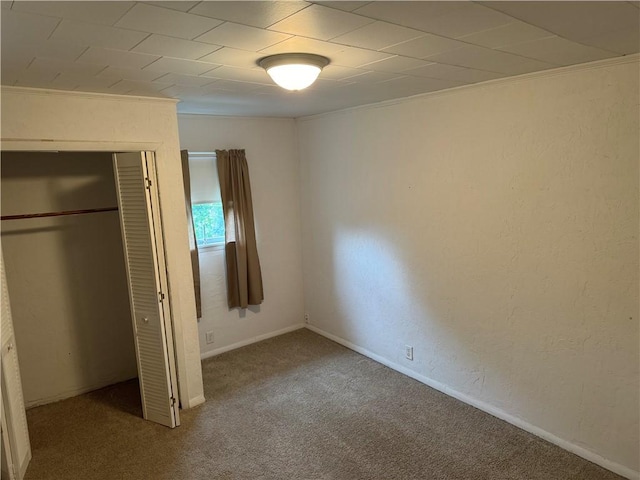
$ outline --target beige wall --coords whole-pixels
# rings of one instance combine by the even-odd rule
[[[2,240],[16,339],[21,348],[19,358],[26,406],[44,404],[138,376],[119,220],[117,211],[85,215],[2,221]],[[111,155],[102,153],[79,153],[3,152],[1,161],[2,189],[2,215],[11,215],[117,206]]]
[[[404,371],[626,475],[637,478],[639,444],[638,212],[639,190],[638,58],[455,90],[391,104],[373,106],[303,119],[298,122],[301,166],[305,308],[310,313],[312,325]],[[404,359],[404,345],[413,345],[415,360]]]
[[[181,402],[183,407],[192,407],[204,401],[197,327],[189,252],[175,105],[171,100],[8,87],[2,87],[2,140],[4,149],[38,149],[111,151],[126,150],[155,150],[169,281],[171,306],[173,315]]]
[[[219,149],[245,148],[247,154],[254,207],[257,241],[263,277],[265,299],[262,305],[244,310],[235,309],[230,311],[227,306],[224,261],[224,251],[220,249],[201,249],[200,256],[203,316],[199,323],[200,345],[203,356],[209,356],[263,338],[303,326],[302,268],[299,199],[299,167],[296,150],[295,123],[290,119],[219,117],[196,115],[178,115],[181,148],[196,152],[209,152]],[[214,332],[214,344],[207,344],[204,337],[207,331]]]

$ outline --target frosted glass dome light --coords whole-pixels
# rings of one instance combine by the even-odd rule
[[[315,82],[323,67],[329,64],[329,59],[319,55],[300,53],[292,53],[288,54],[278,54],[262,58],[257,63],[266,70],[269,75],[277,85],[288,90],[301,90],[308,87]]]

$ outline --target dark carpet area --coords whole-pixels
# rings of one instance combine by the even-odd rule
[[[445,395],[307,330],[300,330],[203,361],[206,404],[181,413],[182,426],[172,430],[142,420],[137,381],[127,382],[28,411],[33,457],[26,480],[82,480],[105,479],[166,480],[217,479],[226,480],[257,479],[348,480],[352,479],[497,480],[615,480],[618,476],[515,427]]]

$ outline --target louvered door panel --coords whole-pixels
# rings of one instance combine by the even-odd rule
[[[0,334],[2,347],[1,352],[1,379],[3,427],[7,429],[6,435],[2,435],[9,441],[9,448],[3,447],[7,453],[7,467],[11,469],[10,475],[18,479],[23,478],[31,456],[31,452],[18,359],[17,348],[15,340],[9,297],[4,265],[4,261],[0,256],[1,284],[1,329]]]
[[[161,299],[160,269],[165,267],[158,264],[152,208],[157,208],[152,202],[148,187],[146,160],[143,152],[114,154],[114,162],[124,248],[128,275],[130,298],[134,328],[140,385],[144,418],[171,427],[178,425],[176,407],[174,406],[169,357],[163,305]]]

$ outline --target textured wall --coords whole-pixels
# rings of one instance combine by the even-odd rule
[[[582,69],[467,88],[389,105],[374,106],[299,120],[298,124],[302,180],[305,305],[313,325],[383,358],[600,456],[628,471],[638,470],[638,368],[639,364],[638,293],[638,60],[631,63]],[[404,345],[414,345],[415,361],[404,359]]]
[[[284,330],[299,327],[303,321],[303,309],[299,174],[299,166],[296,151],[295,121],[288,119],[218,117],[199,115],[178,115],[181,147],[198,153],[222,149],[244,148],[247,154],[252,192],[257,240],[263,278],[265,297],[263,304],[243,311],[236,309],[229,311],[226,301],[224,250],[206,249],[200,251],[203,316],[199,322],[200,344],[203,357]],[[214,331],[214,344],[206,344],[205,336],[206,331]]]
[[[20,365],[26,406],[46,403],[138,376],[119,218],[117,211],[84,215],[7,221],[2,222],[2,240],[16,339],[20,349]],[[3,152],[2,157],[2,215],[8,215],[117,206],[111,153],[79,153]]]
[[[42,149],[46,147],[62,150],[82,149],[100,151],[126,150],[131,151],[150,149],[155,151],[170,291],[170,298],[174,329],[181,404],[183,408],[194,406],[204,401],[200,358],[189,249],[175,106],[173,101],[162,99],[149,99],[108,95],[2,87],[2,133],[3,147],[19,145],[23,148]]]

